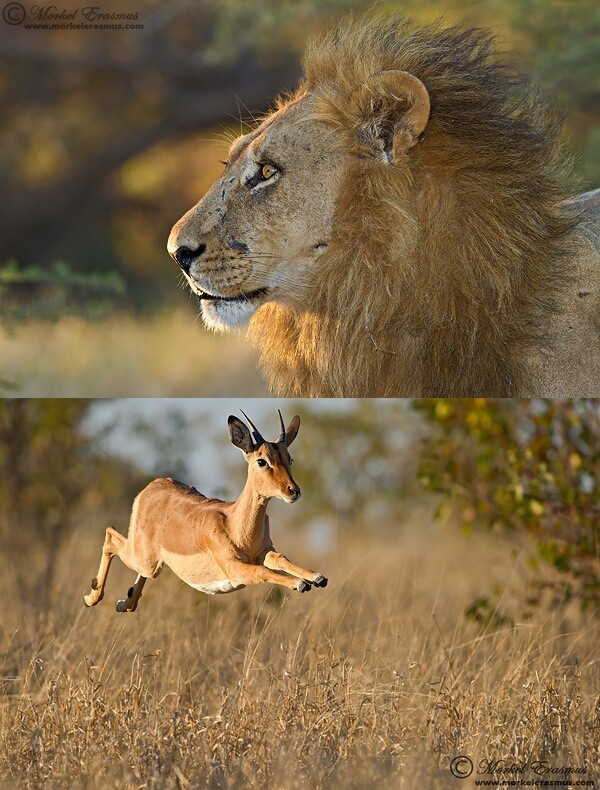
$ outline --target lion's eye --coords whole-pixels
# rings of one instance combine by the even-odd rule
[[[266,162],[262,163],[258,162],[256,174],[246,180],[246,184],[249,188],[253,188],[260,184],[270,180],[278,173],[280,172],[280,168],[270,162]]]
[[[268,180],[270,178],[278,172],[278,168],[274,165],[270,163],[266,163],[261,166],[261,175],[264,180]]]

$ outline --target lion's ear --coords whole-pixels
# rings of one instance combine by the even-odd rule
[[[416,77],[408,72],[397,70],[387,70],[375,73],[357,89],[353,97],[354,108],[358,115],[358,127],[362,141],[369,143],[386,157],[387,161],[391,162],[417,143],[428,122],[430,114],[430,98],[425,85]]]

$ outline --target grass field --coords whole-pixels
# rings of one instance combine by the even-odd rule
[[[422,515],[391,539],[338,535],[334,552],[317,557],[302,537],[275,526],[275,544],[292,558],[326,573],[330,586],[303,595],[275,592],[264,586],[210,599],[184,585],[168,570],[147,585],[136,614],[116,614],[114,604],[131,583],[134,576],[115,559],[105,600],[94,609],[84,609],[82,599],[97,568],[103,530],[82,525],[63,553],[54,603],[47,615],[28,607],[14,587],[5,556],[0,583],[3,603],[0,632],[8,650],[0,670],[0,772],[3,787],[258,788],[338,787],[471,788],[475,779],[453,779],[448,767],[455,755],[520,763],[545,759],[550,767],[586,766],[585,781],[600,778],[600,632],[597,619],[572,611],[541,611],[529,620],[495,630],[464,620],[463,609],[496,584],[503,592],[502,607],[518,616],[527,595],[526,562],[512,553],[510,543],[494,536],[463,537],[458,532],[431,527]]]
[[[219,335],[206,331],[191,309],[180,308],[146,318],[117,314],[102,322],[89,322],[69,317],[56,323],[31,323],[12,334],[0,333],[0,377],[14,386],[0,394],[23,397],[95,397],[148,396],[203,397],[235,395],[253,397],[267,394],[267,389],[257,370],[257,356],[241,334]]]

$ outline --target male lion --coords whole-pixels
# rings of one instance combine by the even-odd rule
[[[303,78],[297,92],[281,101],[256,129],[233,142],[223,176],[173,228],[168,247],[200,301],[204,322],[213,329],[226,330],[248,323],[273,390],[283,396],[600,396],[600,267],[598,255],[600,191],[561,204],[560,123],[539,98],[504,65],[493,60],[489,35],[477,30],[428,28],[415,30],[404,21],[387,19],[364,23],[345,23],[306,49]]]

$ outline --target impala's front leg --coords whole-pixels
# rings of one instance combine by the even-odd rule
[[[223,564],[223,568],[229,580],[237,584],[242,584],[247,586],[262,583],[272,583],[302,592],[309,591],[311,587],[310,583],[303,578],[298,579],[278,573],[262,565],[254,565],[235,559]]]
[[[269,550],[264,557],[263,562],[266,567],[275,570],[283,571],[295,577],[300,578],[318,587],[326,587],[328,579],[321,574],[298,566],[292,563],[283,555],[273,550]]]

